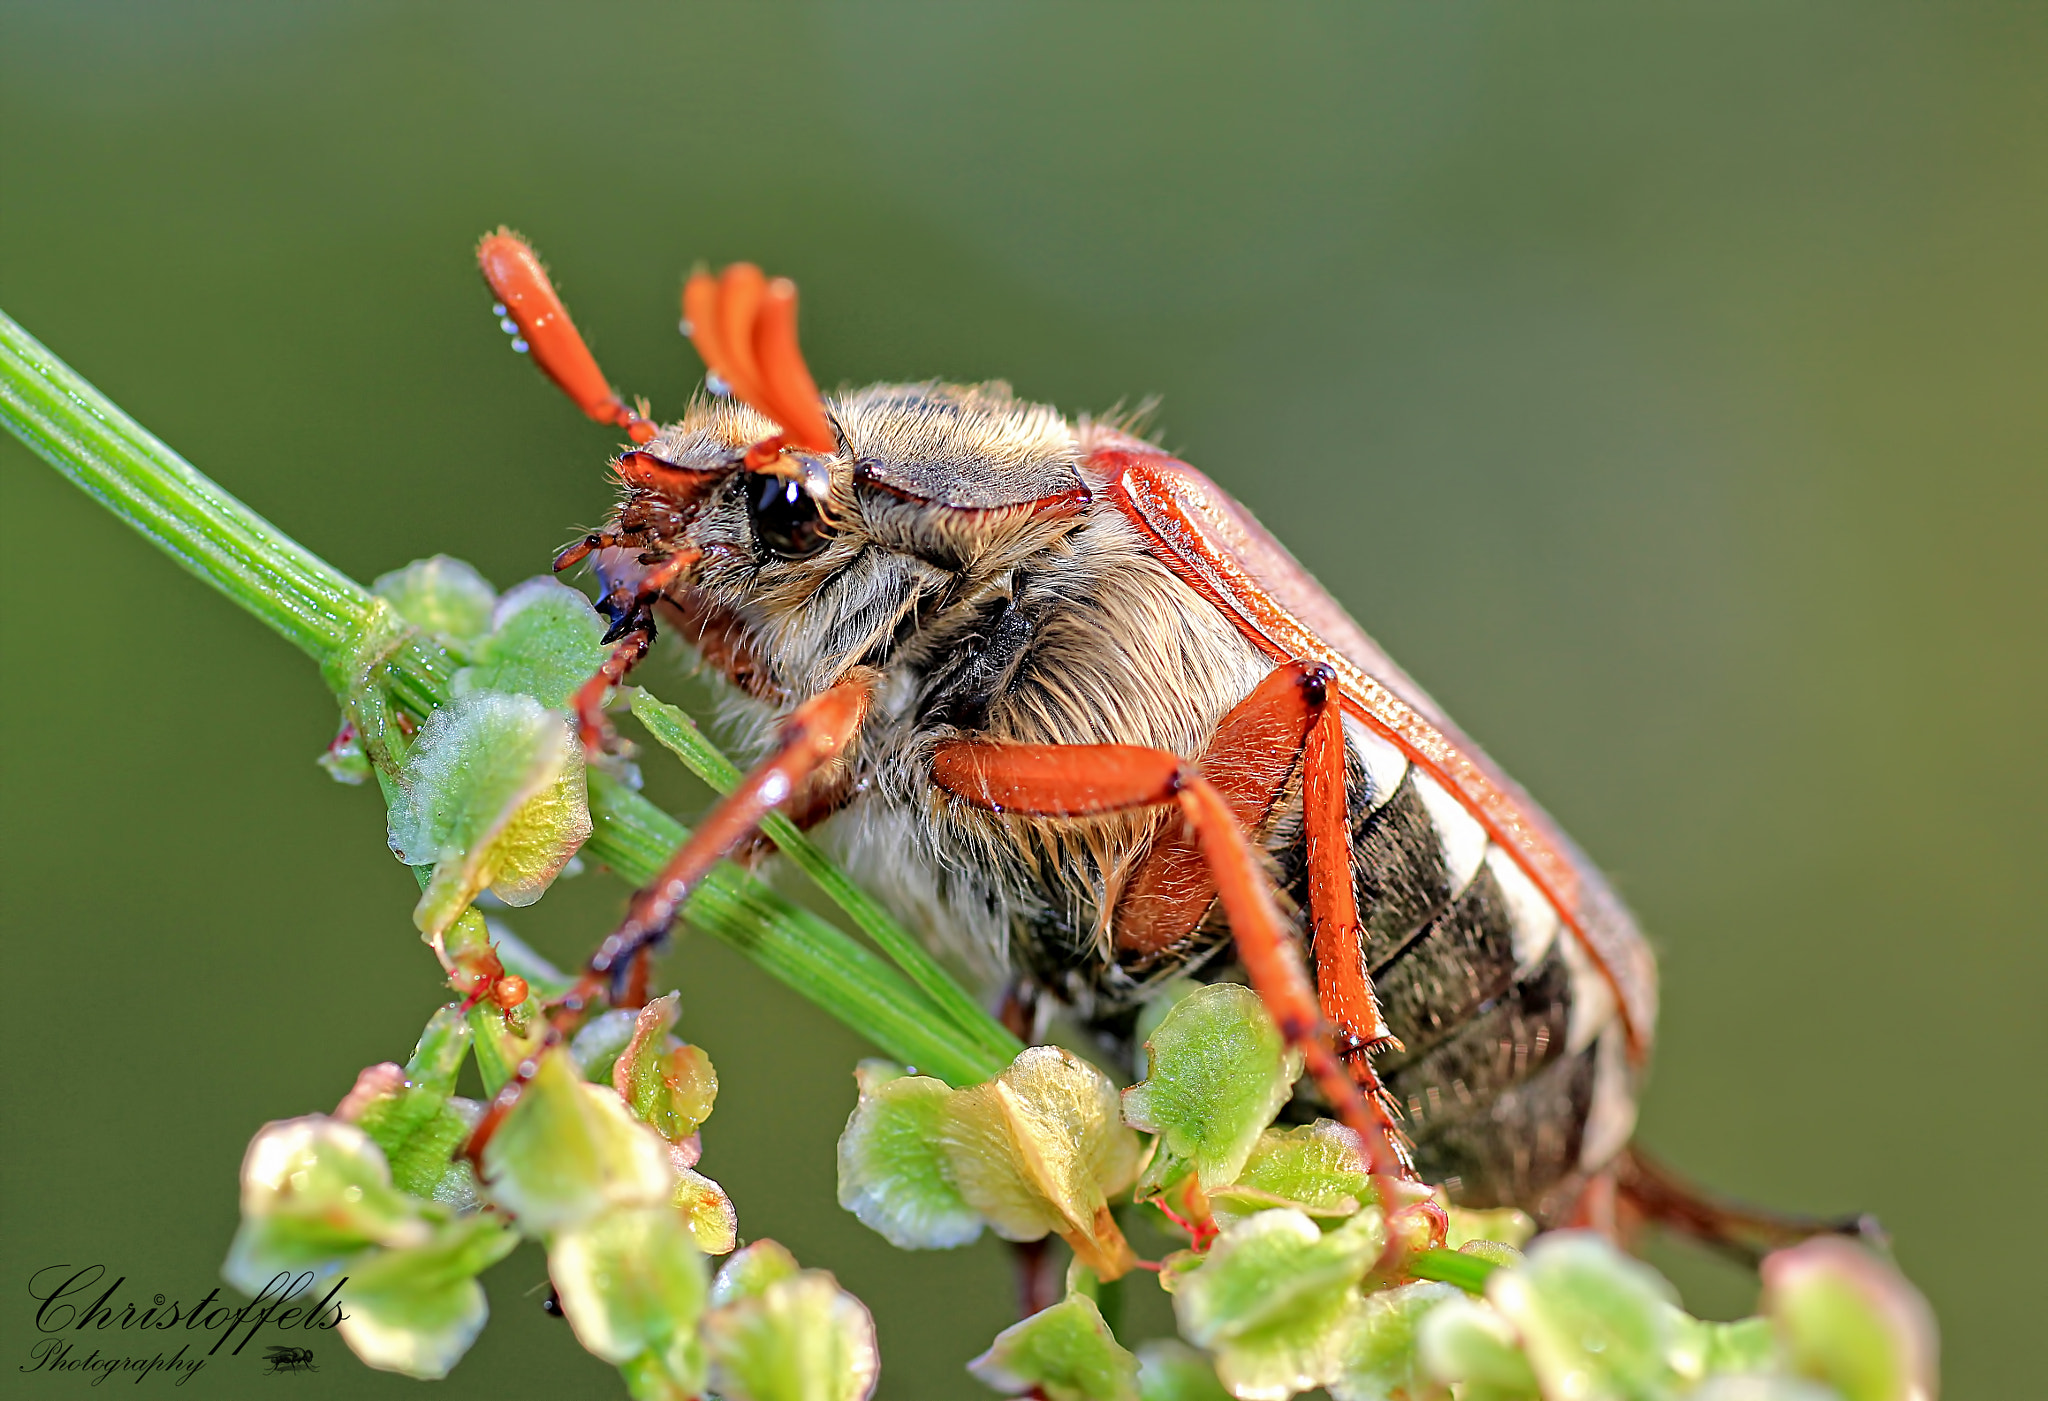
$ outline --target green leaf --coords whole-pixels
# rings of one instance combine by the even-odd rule
[[[372,1104],[357,1121],[385,1152],[396,1187],[413,1196],[441,1200],[457,1208],[473,1202],[476,1193],[468,1165],[453,1158],[475,1124],[475,1115],[458,1106],[449,1096],[410,1090]]]
[[[949,1175],[964,1200],[1007,1240],[1030,1241],[1056,1231],[1072,1246],[1078,1258],[1105,1280],[1121,1277],[1136,1260],[1109,1210],[1106,1198],[1127,1188],[1137,1172],[1139,1140],[1121,1120],[1116,1089],[1099,1070],[1056,1046],[1027,1047],[994,1081],[958,1091],[948,1099],[941,1134]]]
[[[1115,1339],[1093,1300],[1078,1292],[1000,1332],[988,1350],[968,1364],[968,1371],[991,1389],[1009,1396],[1035,1390],[1049,1401],[1139,1401],[1138,1360]]]
[[[1535,1235],[1535,1223],[1529,1215],[1516,1208],[1481,1210],[1452,1206],[1446,1208],[1448,1231],[1445,1244],[1448,1249],[1459,1250],[1474,1241],[1491,1242],[1515,1248],[1517,1252]]]
[[[631,1042],[638,1025],[638,1009],[616,1008],[602,1012],[585,1023],[573,1038],[570,1048],[586,1079],[598,1083],[611,1084],[612,1071],[619,1057]]]
[[[1931,1401],[1938,1388],[1937,1337],[1933,1317],[1923,1297],[1892,1266],[1864,1248],[1841,1238],[1821,1236],[1767,1257],[1762,1266],[1763,1312],[1775,1326],[1790,1371],[1826,1384],[1849,1401]]]
[[[456,673],[451,690],[456,697],[479,691],[528,694],[550,708],[563,708],[572,694],[598,671],[610,650],[601,642],[606,626],[585,596],[551,577],[541,576],[517,584],[499,600],[488,618],[489,632],[471,647],[471,665]]]
[[[726,1268],[736,1273],[729,1287],[723,1270],[715,1294],[723,1299],[704,1318],[701,1334],[710,1364],[711,1388],[725,1401],[862,1401],[872,1393],[880,1370],[873,1321],[865,1307],[823,1270],[782,1273],[787,1251],[750,1258],[759,1247],[751,1247]]]
[[[619,1370],[634,1401],[701,1401],[704,1364],[701,1343],[695,1336],[678,1339],[662,1352],[644,1352],[620,1365]]]
[[[435,867],[415,912],[415,923],[432,938],[442,935],[486,886],[508,905],[526,905],[536,901],[591,832],[581,751],[571,735],[568,720],[532,698],[479,691],[436,710],[422,726],[407,756],[389,816],[390,847],[408,864]]]
[[[1221,1234],[1198,1269],[1180,1275],[1174,1284],[1174,1309],[1183,1337],[1213,1353],[1219,1379],[1236,1396],[1282,1397],[1331,1382],[1339,1373],[1353,1316],[1364,1304],[1358,1285],[1380,1253],[1385,1231],[1378,1210],[1363,1210],[1326,1235],[1309,1216],[1289,1208],[1262,1211]]]
[[[387,1159],[395,1186],[413,1196],[436,1198],[460,1207],[474,1201],[474,1181],[467,1165],[451,1157],[474,1125],[475,1113],[453,1101],[455,1079],[471,1045],[471,1031],[458,1006],[447,1006],[434,1013],[404,1071],[403,1087],[396,1093],[376,1098],[363,1107],[354,1120],[378,1145]]]
[[[330,1273],[343,1259],[372,1246],[407,1247],[425,1244],[433,1235],[423,1204],[395,1189],[383,1153],[361,1128],[320,1114],[266,1124],[247,1149],[241,1172],[241,1221],[223,1272],[233,1285],[255,1295],[278,1271]]]
[[[1337,1373],[1327,1384],[1333,1401],[1405,1401],[1429,1393],[1432,1380],[1424,1370],[1416,1348],[1422,1318],[1447,1300],[1464,1297],[1456,1287],[1438,1283],[1418,1283],[1376,1292],[1367,1297],[1350,1322]]]
[[[984,1224],[953,1183],[942,1136],[952,1089],[933,1077],[910,1076],[890,1061],[866,1060],[856,1070],[860,1098],[837,1144],[839,1205],[901,1249],[941,1249],[964,1245],[979,1237]]]
[[[338,1328],[350,1348],[369,1366],[424,1379],[443,1378],[468,1350],[488,1319],[488,1304],[476,1275],[512,1251],[518,1237],[500,1221],[487,1216],[472,1216],[441,1226],[427,1243],[409,1248],[374,1251],[350,1262],[343,1297],[345,1316]]]
[[[447,1095],[454,1093],[459,1072],[471,1046],[471,1032],[459,1006],[452,1004],[437,1010],[426,1025],[405,1068],[408,1084],[417,1089]]]
[[[368,781],[376,770],[352,724],[346,724],[315,761],[336,781],[351,786],[358,786]]]
[[[1496,1271],[1486,1283],[1487,1299],[1515,1329],[1545,1393],[1570,1394],[1578,1401],[1628,1401],[1674,1394],[1681,1379],[1671,1363],[1683,1316],[1673,1305],[1671,1288],[1653,1269],[1622,1254],[1603,1238],[1586,1232],[1558,1232],[1537,1239],[1522,1266]]]
[[[610,1077],[614,1088],[636,1115],[672,1142],[690,1137],[711,1113],[718,1090],[717,1076],[707,1055],[696,1046],[682,1044],[669,1034],[679,1015],[679,993],[673,992],[645,1004],[638,1012],[632,1039],[616,1060]]]
[[[1701,1362],[1705,1373],[1762,1373],[1778,1369],[1779,1355],[1776,1336],[1768,1319],[1758,1317],[1729,1322],[1708,1322],[1702,1324]]]
[[[1132,1127],[1160,1135],[1160,1146],[1138,1190],[1165,1185],[1191,1166],[1205,1190],[1234,1181],[1301,1073],[1301,1056],[1287,1047],[1256,993],[1238,983],[1216,983],[1198,989],[1175,1004],[1146,1042],[1149,1069],[1145,1080],[1123,1091],[1123,1116]]]
[[[489,1198],[519,1217],[522,1227],[537,1234],[567,1229],[617,1207],[669,1205],[675,1185],[666,1142],[633,1117],[613,1089],[581,1081],[567,1052],[559,1049],[542,1054],[536,1073],[484,1152],[484,1189]]]
[[[1841,1393],[1805,1379],[1778,1374],[1750,1374],[1710,1377],[1695,1390],[1686,1394],[1685,1401],[1843,1401]]]
[[[718,1183],[677,1160],[677,1152],[672,1149],[671,1156],[676,1175],[672,1204],[698,1248],[708,1255],[724,1255],[734,1250],[738,1239],[737,1209]]]
[[[1217,1220],[1225,1225],[1274,1206],[1292,1206],[1312,1216],[1345,1216],[1374,1201],[1371,1174],[1355,1133],[1331,1120],[1318,1120],[1310,1124],[1287,1128],[1267,1128],[1260,1134],[1235,1181],[1210,1191],[1210,1202]]]
[[[694,1333],[706,1303],[708,1275],[705,1261],[678,1214],[664,1205],[617,1208],[555,1233],[549,1245],[549,1274],[579,1342],[591,1353],[618,1366],[650,1353],[680,1387],[693,1391],[703,1386],[703,1364]]]
[[[497,590],[468,563],[445,555],[436,555],[375,578],[370,591],[390,602],[406,622],[436,634],[443,644],[460,648],[483,635],[490,627],[492,612],[497,603]]]
[[[530,1018],[523,1031],[514,1026],[512,1018],[486,999],[471,1007],[464,1018],[473,1031],[473,1051],[486,1094],[494,1096],[513,1077],[521,1063],[539,1052],[544,1042],[547,1023],[538,1018]]]
[[[1450,1297],[1424,1315],[1417,1330],[1418,1352],[1425,1371],[1439,1382],[1459,1385],[1459,1401],[1538,1401],[1537,1376],[1523,1352],[1513,1326],[1486,1302],[1463,1297]]]
[[[797,1277],[802,1269],[792,1253],[773,1239],[762,1239],[736,1254],[721,1267],[713,1284],[712,1303],[720,1306],[760,1296],[772,1285],[780,1281]]]
[[[1142,1344],[1137,1349],[1139,1364],[1139,1393],[1142,1401],[1231,1401],[1208,1360],[1198,1351],[1177,1339],[1156,1339]]]

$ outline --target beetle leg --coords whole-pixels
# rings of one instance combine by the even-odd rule
[[[1247,830],[1259,828],[1300,762],[1316,988],[1325,1018],[1337,1031],[1339,1048],[1364,1091],[1380,1100],[1382,1116],[1395,1115],[1369,1060],[1374,1053],[1400,1047],[1384,1021],[1366,969],[1353,877],[1345,782],[1345,752],[1336,674],[1322,663],[1298,661],[1276,669],[1223,718],[1199,764]],[[1161,833],[1132,871],[1118,899],[1113,921],[1118,949],[1144,954],[1164,951],[1194,932],[1217,893],[1189,833]],[[1404,1163],[1406,1146],[1396,1139]]]
[[[1330,677],[1327,668],[1312,662],[1297,662],[1275,669],[1219,722],[1199,765],[1246,831],[1258,832],[1294,774]],[[1118,951],[1142,961],[1171,949],[1192,935],[1215,901],[1217,890],[1192,832],[1171,825],[1160,832],[1127,873],[1110,917]]]
[[[788,802],[810,779],[843,751],[866,717],[873,684],[871,673],[858,673],[799,706],[783,725],[776,752],[757,766],[715,806],[695,833],[678,849],[654,880],[635,896],[621,925],[593,954],[570,1000],[588,1002],[617,971],[667,933],[687,895],[713,866],[752,835],[767,814]]]
[[[608,730],[602,708],[610,689],[619,685],[650,649],[655,636],[651,607],[679,577],[702,557],[695,547],[683,547],[665,559],[640,578],[629,593],[622,588],[598,604],[599,611],[612,619],[602,641],[618,644],[597,671],[572,696],[570,705],[578,720],[578,732],[588,754],[601,753],[607,746]],[[616,544],[616,537],[593,535],[590,540]]]
[[[623,428],[634,443],[646,443],[656,435],[658,427],[611,389],[589,348],[576,329],[533,248],[522,238],[503,227],[481,240],[477,252],[480,268],[516,334],[514,348],[529,351],[538,367],[591,419]]]
[[[456,1151],[455,1156],[467,1161],[480,1182],[484,1177],[484,1153],[505,1119],[523,1096],[524,1089],[537,1074],[539,1057],[538,1053],[520,1063],[491,1099],[472,1130]],[[562,1045],[564,1039],[559,1027],[549,1024],[543,1034],[540,1051],[544,1052]]]
[[[1204,773],[1171,753],[1139,746],[1007,744],[960,740],[938,746],[932,775],[939,788],[995,812],[1057,817],[1083,817],[1172,804],[1180,809],[1219,894],[1247,974],[1286,1041],[1301,1051],[1306,1066],[1339,1118],[1358,1135],[1378,1177],[1407,1177],[1382,1107],[1370,1103],[1336,1052],[1305,970],[1296,956],[1262,863],[1230,801]],[[1381,1192],[1384,1203],[1396,1200],[1392,1191]]]
[[[608,728],[603,712],[603,705],[610,690],[623,682],[625,677],[650,649],[653,636],[651,626],[643,625],[632,630],[618,643],[602,665],[572,696],[570,706],[577,718],[579,735],[587,755],[594,755],[605,751]]]
[[[625,980],[624,995],[616,1000],[617,1006],[636,1009],[646,1004],[652,970],[653,944],[649,943],[641,947],[632,957]]]
[[[1646,1223],[1655,1223],[1692,1238],[1753,1268],[1771,1251],[1783,1249],[1817,1235],[1847,1235],[1883,1249],[1889,1241],[1878,1220],[1868,1214],[1835,1218],[1772,1213],[1718,1199],[1682,1178],[1631,1143],[1604,1176],[1611,1176],[1613,1199],[1604,1222],[1585,1208],[1599,1204],[1582,1199],[1580,1215],[1593,1218],[1584,1224],[1610,1227],[1607,1233],[1625,1238]]]
[[[1063,1284],[1051,1253],[1049,1236],[1037,1240],[1009,1243],[1015,1270],[1019,1319],[1027,1319],[1059,1302]]]
[[[734,263],[717,277],[707,272],[694,273],[684,288],[683,308],[690,335],[708,369],[737,398],[773,421],[781,431],[749,448],[745,464],[750,471],[773,470],[786,447],[814,453],[831,453],[838,446],[820,395],[800,351],[796,331],[797,289],[787,278],[768,279],[751,263]]]
[[[623,981],[619,1006],[644,1004],[653,947],[667,932],[688,892],[712,866],[756,831],[763,816],[782,805],[845,746],[864,720],[874,681],[872,673],[858,673],[799,706],[784,724],[776,752],[756,767],[715,808],[649,885],[636,894],[623,923],[594,953],[577,982],[558,1003],[556,1016],[547,1029],[545,1046],[561,1044],[564,1027],[611,982]],[[484,1150],[536,1071],[536,1061],[529,1060],[502,1086],[460,1151],[481,1176]],[[580,709],[588,692],[601,701],[613,663],[627,657],[618,674],[639,658],[631,650],[636,638],[644,655],[646,633],[634,633],[576,697]]]
[[[610,548],[626,543],[623,538],[609,532],[590,532],[578,541],[560,551],[552,562],[552,572],[560,573],[579,563],[595,550]]]
[[[1362,1086],[1386,1105],[1392,1102],[1371,1065],[1371,1057],[1383,1051],[1404,1049],[1385,1021],[1365,961],[1365,938],[1357,906],[1346,788],[1345,744],[1335,676],[1330,676],[1303,750],[1303,810],[1317,987],[1323,1011],[1342,1036],[1341,1049]]]

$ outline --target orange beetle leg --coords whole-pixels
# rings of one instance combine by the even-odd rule
[[[1823,1217],[1765,1212],[1710,1195],[1631,1143],[1607,1170],[1590,1182],[1576,1205],[1570,1225],[1594,1228],[1626,1244],[1649,1222],[1690,1237],[1753,1269],[1766,1255],[1818,1235],[1849,1235],[1881,1250],[1889,1247],[1886,1233],[1873,1215]]]
[[[570,698],[570,707],[578,719],[578,732],[587,755],[597,755],[607,748],[608,726],[603,713],[604,702],[611,689],[619,685],[651,648],[652,634],[644,629],[635,629],[619,642],[601,666]]]
[[[1304,745],[1303,768],[1304,821],[1318,989],[1325,1016],[1345,1035],[1344,1052],[1368,1089],[1379,1089],[1368,1058],[1382,1051],[1404,1049],[1385,1022],[1365,965],[1364,936],[1357,908],[1347,800],[1344,738],[1335,675],[1328,675],[1324,685],[1325,698]]]
[[[650,649],[655,635],[649,607],[685,572],[701,558],[701,551],[686,546],[658,563],[634,585],[630,594],[615,593],[604,606],[615,620],[603,640],[617,645],[597,671],[573,695],[569,704],[579,721],[579,734],[588,753],[596,754],[606,748],[607,728],[602,709],[609,690],[619,685]],[[615,536],[593,535],[563,554],[619,544]]]
[[[645,1005],[651,979],[653,947],[651,943],[641,947],[629,962],[624,995],[616,1002],[619,1007],[636,1009]]]
[[[1337,1055],[1306,974],[1294,952],[1262,864],[1230,802],[1206,776],[1170,753],[1132,745],[1035,745],[956,741],[939,746],[934,758],[934,780],[938,787],[989,810],[1039,816],[1078,817],[1174,803],[1180,808],[1220,897],[1248,975],[1285,1039],[1303,1052],[1305,1063],[1339,1118],[1358,1135],[1378,1176],[1407,1177],[1383,1110],[1369,1101]]]
[[[1368,1057],[1400,1045],[1385,1025],[1365,966],[1354,884],[1346,793],[1346,761],[1336,676],[1319,662],[1298,661],[1277,668],[1222,719],[1199,765],[1247,831],[1260,828],[1300,762],[1317,992],[1325,1018],[1338,1032],[1339,1047],[1368,1094],[1383,1093]],[[1218,892],[1191,832],[1160,832],[1125,881],[1112,921],[1118,949],[1141,956],[1169,950],[1194,933]]]
[[[559,574],[579,563],[595,550],[614,547],[623,543],[621,538],[608,532],[592,532],[561,551],[552,562],[552,571]]]
[[[503,227],[480,242],[477,252],[480,268],[503,309],[502,315],[517,332],[514,348],[529,350],[537,364],[590,419],[624,428],[634,443],[645,443],[654,437],[658,428],[611,388],[552,285],[536,253],[522,238]]]
[[[737,787],[723,798],[649,885],[636,894],[620,927],[598,947],[567,1003],[578,1007],[597,994],[609,979],[667,933],[687,895],[711,868],[750,837],[766,815],[790,801],[816,773],[842,752],[865,720],[874,681],[872,673],[858,673],[799,706],[784,724],[776,751],[743,778]]]
[[[1310,696],[1321,693],[1329,670],[1317,662],[1297,662],[1274,669],[1250,694],[1221,719],[1198,766],[1228,802],[1236,819],[1248,832],[1260,829],[1293,775],[1316,712]],[[1194,835],[1176,824],[1159,831],[1124,879],[1111,919],[1117,950],[1140,960],[1170,950],[1193,934],[1216,900],[1217,891]]]
[[[1375,1178],[1375,1191],[1389,1215],[1388,1254],[1398,1249],[1391,1218],[1402,1198],[1392,1184],[1415,1179],[1397,1132],[1378,1096],[1368,1096],[1333,1047],[1330,1028],[1319,1015],[1315,996],[1276,909],[1263,867],[1215,789],[1197,777],[1182,788],[1179,802],[1210,862],[1239,955],[1254,989],[1261,995],[1283,1036],[1301,1050],[1307,1068],[1340,1120],[1358,1136]]]

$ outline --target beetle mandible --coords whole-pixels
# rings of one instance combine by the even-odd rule
[[[688,279],[683,324],[706,364],[708,389],[676,424],[659,425],[611,389],[527,243],[502,228],[479,245],[479,262],[521,347],[591,418],[623,429],[633,444],[612,462],[622,495],[606,526],[563,551],[555,566],[595,565],[616,650],[575,699],[586,745],[606,743],[602,703],[667,625],[725,682],[725,710],[758,757],[589,961],[577,997],[618,996],[709,867],[751,840],[770,810],[824,828],[854,870],[957,959],[976,968],[1027,1036],[1060,1014],[1125,1053],[1147,997],[1184,975],[1249,981],[1306,1059],[1315,1092],[1366,1139],[1378,1169],[1441,1184],[1460,1204],[1521,1206],[1546,1224],[1612,1219],[1617,1187],[1711,1235],[1739,1235],[1626,1151],[1656,1023],[1658,976],[1649,947],[1601,874],[1239,504],[1121,422],[1070,418],[997,385],[897,384],[821,396],[797,346],[795,287],[744,263]]]

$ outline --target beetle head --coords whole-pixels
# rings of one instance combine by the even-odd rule
[[[736,641],[752,676],[765,667],[774,689],[815,694],[853,665],[883,665],[907,652],[939,649],[1007,590],[1018,563],[1071,531],[1091,503],[1075,431],[1054,409],[1014,399],[1007,386],[884,385],[828,400],[821,396],[797,346],[795,286],[745,263],[691,276],[684,291],[684,326],[707,364],[707,389],[680,422],[661,430],[609,388],[529,245],[503,229],[479,244],[479,262],[499,301],[494,310],[524,350],[592,417],[625,427],[635,446],[614,461],[624,494],[608,529],[562,551],[557,570],[594,554],[617,633],[630,628],[657,599],[673,604],[701,642],[715,634]]]
[[[1090,502],[1073,429],[1054,409],[1014,399],[1005,385],[959,386],[877,385],[824,403],[835,445],[829,453],[783,448],[765,464],[757,448],[778,426],[756,409],[729,399],[700,399],[683,419],[616,462],[624,494],[612,528],[621,545],[605,552],[599,567],[608,588],[621,591],[674,558],[686,560],[662,591],[686,616],[730,618],[745,630],[749,650],[787,689],[814,693],[852,665],[880,665],[930,646],[948,632],[943,614],[979,607],[1023,561],[1069,532]]]

